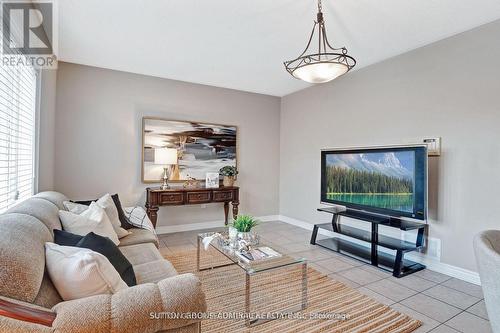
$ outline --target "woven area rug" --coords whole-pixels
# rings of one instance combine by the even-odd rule
[[[218,333],[223,332],[326,332],[341,333],[361,332],[380,333],[411,332],[421,326],[420,322],[398,312],[323,274],[309,267],[308,272],[308,307],[300,313],[301,317],[288,317],[270,321],[254,327],[246,328],[244,319],[224,318],[203,320],[202,332]],[[237,264],[196,273],[196,251],[189,250],[164,256],[172,263],[179,273],[195,272],[200,278],[207,298],[208,312],[214,314],[245,313],[245,274]],[[251,279],[251,311],[255,313],[277,313],[301,304],[301,267],[294,266],[258,274]],[[208,251],[202,251],[202,268],[228,263],[228,259],[212,248]]]

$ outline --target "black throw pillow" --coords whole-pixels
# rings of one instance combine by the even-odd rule
[[[91,232],[90,232],[77,243],[75,247],[86,248],[104,255],[118,272],[124,282],[129,286],[133,286],[137,285],[135,274],[132,266],[126,257],[122,254],[120,250],[108,237],[104,237]]]
[[[78,235],[62,230],[53,229],[54,235],[54,243],[63,246],[76,246],[78,242],[84,238],[84,236]]]
[[[121,204],[118,194],[113,194],[115,195],[111,195],[111,197],[117,209],[119,217],[119,219],[121,223],[121,227],[127,230],[135,227],[131,224],[126,216]],[[71,202],[88,206],[94,201],[95,201],[99,200],[97,199],[93,200],[73,201]]]

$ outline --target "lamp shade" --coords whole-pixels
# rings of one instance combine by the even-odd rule
[[[156,150],[155,148],[154,164],[165,165],[176,165],[178,161],[177,156],[177,149],[171,148],[157,148]]]
[[[311,83],[324,83],[332,80],[336,78],[341,75],[345,74],[349,69],[349,67],[341,63],[319,62],[317,63],[312,63],[298,67],[292,74],[295,77],[304,81]]]

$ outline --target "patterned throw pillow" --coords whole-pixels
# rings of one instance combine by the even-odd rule
[[[136,206],[134,207],[125,207],[124,210],[126,216],[130,223],[135,227],[148,230],[155,234],[157,233],[151,221],[147,215],[143,207]]]

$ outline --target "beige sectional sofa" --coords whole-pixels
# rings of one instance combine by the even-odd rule
[[[121,239],[120,249],[133,265],[138,285],[118,292],[112,295],[99,295],[71,301],[63,301],[46,273],[44,243],[53,241],[53,229],[62,229],[57,212],[64,208],[62,202],[67,199],[64,195],[56,192],[42,192],[12,208],[0,216],[0,299],[36,309],[52,312],[56,316],[51,327],[26,321],[0,315],[0,332],[64,332],[73,333],[90,332],[94,333],[115,332],[199,332],[201,324],[197,319],[155,319],[153,314],[166,313],[201,313],[206,311],[205,297],[199,279],[193,274],[178,274],[172,265],[160,255],[157,236],[145,229],[131,229],[132,234]]]

